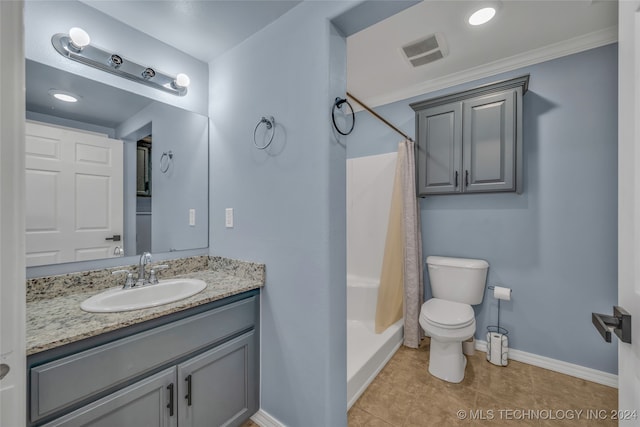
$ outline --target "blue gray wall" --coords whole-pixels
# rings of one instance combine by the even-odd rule
[[[333,132],[330,113],[334,98],[346,92],[346,46],[344,37],[362,26],[366,27],[415,3],[415,1],[344,1],[303,2],[271,24],[210,64],[211,214],[210,254],[267,263],[266,285],[261,294],[261,408],[287,426],[333,427],[346,426],[346,151],[343,138]],[[272,114],[277,122],[273,145],[262,151],[254,148],[253,131],[260,118]],[[224,228],[224,208],[234,208],[234,228]],[[357,6],[358,14],[347,13]]]
[[[267,263],[266,285],[261,295],[261,408],[288,426],[346,426],[346,185],[346,149],[333,136],[330,124],[331,100],[345,92],[345,41],[331,26],[329,19],[352,5],[347,2],[302,2],[278,20],[210,64],[211,172],[211,254]],[[253,146],[253,131],[260,118],[272,114],[276,121],[275,136],[270,148],[260,151]],[[225,228],[225,208],[234,208],[234,228]]]
[[[513,301],[501,304],[501,325],[509,330],[509,347],[532,353],[612,373],[617,373],[617,346],[605,343],[591,324],[591,312],[609,312],[617,300],[617,45],[608,45],[482,80],[379,107],[374,109],[411,136],[415,134],[414,113],[408,103],[470,88],[476,85],[530,73],[529,91],[524,97],[524,194],[492,194],[433,196],[420,200],[424,255],[441,255],[487,259],[490,264],[488,283],[513,288]],[[399,136],[364,111],[357,114],[355,131],[347,139],[347,154],[349,158],[395,151]],[[497,322],[497,301],[487,292],[483,304],[477,307],[477,339],[485,339],[486,326]],[[428,281],[425,276],[426,297],[430,297]]]
[[[121,125],[116,130],[116,138],[124,140],[126,153],[125,159],[133,164],[125,166],[125,212],[130,213],[125,220],[134,222],[136,210],[135,173],[136,145],[137,140],[151,133],[152,137],[151,165],[152,179],[152,253],[208,247],[209,222],[208,201],[208,150],[209,146],[208,117],[158,102],[153,102]],[[165,174],[160,171],[161,155],[172,150],[173,158]],[[189,225],[189,209],[196,209],[195,226]],[[140,129],[144,129],[143,134],[138,134]]]

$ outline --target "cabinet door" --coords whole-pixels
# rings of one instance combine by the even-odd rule
[[[177,418],[174,386],[176,375],[176,368],[169,368],[96,401],[51,422],[44,427],[73,427],[77,426],[98,427],[133,426],[156,427],[177,427]],[[174,405],[170,410],[170,403]]]
[[[212,349],[183,363],[178,365],[179,427],[203,427],[238,426],[257,410],[258,398],[255,341],[255,332],[251,331],[220,346]]]
[[[516,189],[515,171],[516,161],[516,97],[518,89],[514,89],[469,100],[463,102],[463,119],[464,123],[463,138],[463,192],[512,191]]]
[[[417,112],[417,132],[419,136],[417,158],[418,179],[417,188],[418,195],[453,193],[460,191],[462,181],[460,176],[462,140],[462,107],[460,102],[430,108]]]

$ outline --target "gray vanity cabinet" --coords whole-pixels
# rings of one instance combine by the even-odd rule
[[[528,75],[456,94],[411,104],[416,113],[417,154],[416,159],[418,196],[460,193],[522,191],[522,97],[527,88]]]
[[[103,427],[135,426],[156,427],[198,427],[239,426],[258,410],[259,344],[259,308],[257,290],[245,293],[156,320],[131,333],[113,331],[115,335],[98,336],[99,345],[77,343],[81,348],[71,348],[60,355],[55,348],[52,353],[45,352],[28,359],[29,371],[29,426],[65,427],[80,426]]]
[[[172,385],[175,381],[175,369],[171,368],[151,376],[134,384],[105,397],[82,408],[46,424],[45,427],[79,427],[83,426],[100,427],[133,426],[140,426],[177,427],[177,420],[176,416],[171,416],[167,406],[171,399]]]
[[[178,409],[179,427],[187,427],[239,425],[252,414],[251,410],[257,405],[253,391],[256,387],[254,364],[249,362],[255,360],[254,336],[252,332],[206,352],[183,363],[178,366],[178,394],[180,398]]]

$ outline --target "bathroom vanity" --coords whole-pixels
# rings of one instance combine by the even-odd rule
[[[259,409],[259,290],[264,280],[233,276],[227,272],[206,270],[182,275],[188,277],[196,277],[207,282],[207,288],[201,293],[178,302],[148,309],[117,313],[86,313],[79,309],[79,302],[97,290],[28,302],[28,426],[179,426],[240,425]]]

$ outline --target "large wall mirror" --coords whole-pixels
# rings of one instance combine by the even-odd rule
[[[137,255],[145,251],[160,253],[208,247],[208,118],[204,116],[156,101],[31,60],[26,60],[26,81],[27,133],[26,144],[27,186],[27,267]],[[78,102],[63,102],[54,97],[55,92],[76,94]]]

